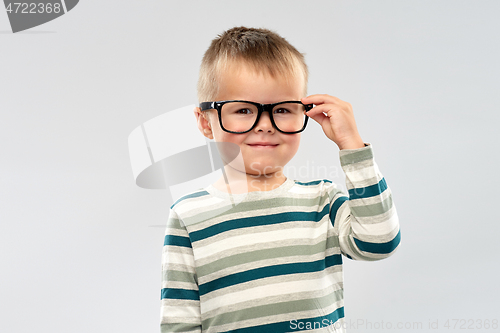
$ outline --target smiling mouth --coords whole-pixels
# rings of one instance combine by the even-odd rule
[[[248,144],[249,146],[259,148],[273,148],[278,146],[278,144]]]

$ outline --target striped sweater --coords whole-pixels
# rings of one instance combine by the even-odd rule
[[[184,196],[172,205],[168,221],[162,256],[161,332],[271,332],[275,333],[308,330],[316,332],[345,332],[343,293],[342,254],[350,259],[377,260],[390,256],[400,244],[399,222],[389,189],[374,160],[371,146],[358,149],[340,151],[341,165],[346,175],[348,197],[329,180],[300,182],[287,179],[282,185],[270,191],[230,195],[210,186]]]

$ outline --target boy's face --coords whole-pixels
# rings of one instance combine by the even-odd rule
[[[241,134],[234,134],[223,131],[220,126],[216,110],[210,110],[209,122],[201,115],[197,114],[199,128],[205,136],[218,142],[230,142],[238,145],[243,157],[245,171],[242,166],[237,167],[239,171],[258,176],[267,175],[280,171],[292,158],[298,150],[300,139],[300,133],[294,134],[285,134],[280,132],[271,124],[269,112],[263,112],[256,126],[251,131]],[[248,66],[240,63],[234,63],[222,75],[220,80],[219,93],[215,101],[232,100],[243,100],[266,104],[290,100],[299,100],[303,97],[304,81],[299,77],[287,80],[281,77],[272,78],[269,74],[257,73]]]

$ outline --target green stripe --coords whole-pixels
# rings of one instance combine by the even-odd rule
[[[368,160],[373,158],[373,151],[370,147],[369,149],[363,149],[357,150],[352,152],[340,151],[340,158],[341,166],[357,163]]]
[[[348,254],[342,251],[342,254],[346,256],[348,258],[352,260],[354,259]]]
[[[168,245],[175,246],[186,247],[191,248],[191,243],[189,238],[187,237],[178,236],[167,234],[164,239],[164,246]]]
[[[329,215],[332,226],[336,225],[335,224],[336,217],[337,213],[340,208],[344,203],[344,202],[348,201],[348,197],[346,196],[339,196],[334,202],[331,207]]]
[[[236,214],[241,213],[247,215],[251,212],[257,210],[267,210],[276,209],[277,207],[304,206],[313,209],[317,207],[323,207],[328,199],[328,195],[326,192],[325,195],[321,197],[309,198],[293,198],[289,197],[279,198],[274,198],[271,200],[259,200],[247,202],[242,202],[233,207],[225,206],[217,209],[209,210],[188,218],[184,218],[183,221],[185,225],[192,225],[209,220],[215,217],[230,214]]]
[[[195,300],[199,300],[199,292],[196,290],[181,289],[175,288],[163,288],[161,291],[161,299],[176,299]]]
[[[197,192],[187,195],[186,195],[180,198],[170,207],[171,209],[180,202],[187,199],[200,197],[201,196],[209,195],[210,194],[206,191],[205,190]]]
[[[380,215],[385,213],[391,209],[393,205],[392,196],[390,196],[383,200],[382,202],[370,205],[366,205],[353,207],[351,205],[350,209],[353,215],[357,217],[368,217],[373,216]]]
[[[319,180],[307,182],[301,182],[295,181],[296,184],[304,186],[311,186],[320,184],[321,182],[328,183],[332,183],[332,181],[325,179],[321,180]]]
[[[167,271],[163,271],[163,281],[175,281],[192,283],[196,283],[196,281],[193,273],[183,271],[173,270],[165,270]]]
[[[374,184],[366,187],[360,188],[356,188],[350,189],[348,190],[349,194],[349,199],[352,200],[366,198],[375,196],[379,195],[385,191],[388,187],[384,178],[383,178],[376,184]]]
[[[179,219],[177,218],[170,217],[167,222],[167,223],[166,227],[174,229],[185,229],[183,225],[181,223]]]
[[[217,315],[214,317],[206,319],[201,323],[205,327],[211,327],[228,323],[270,316],[297,312],[314,310],[323,311],[323,309],[330,306],[336,302],[342,300],[343,296],[343,290],[339,289],[319,298],[314,298],[275,303],[238,310]]]
[[[251,281],[275,276],[316,272],[321,271],[328,267],[342,264],[342,259],[340,254],[335,254],[313,262],[305,262],[282,264],[275,265],[258,268],[236,273],[218,278],[209,282],[199,285],[199,291],[200,295],[204,295],[213,291],[227,287]]]
[[[400,242],[400,231],[398,231],[398,234],[390,241],[383,243],[378,243],[366,242],[353,238],[357,246],[361,251],[379,254],[388,254],[394,251]]]
[[[351,237],[348,237],[348,241],[347,243],[349,247],[349,248],[355,255],[357,260],[358,259],[359,259],[367,261],[373,261],[378,260],[375,258],[369,257],[365,255],[361,252],[358,249],[353,243],[353,240],[351,240]],[[355,258],[350,258],[353,259]]]
[[[315,323],[319,324],[326,323],[327,325],[320,327],[325,327],[332,324],[337,322],[340,318],[344,318],[344,308],[342,307],[337,309],[331,313],[323,316],[319,316],[314,318],[303,318],[295,320],[290,320],[282,322],[273,323],[243,328],[221,333],[254,333],[271,332],[275,333],[284,332],[292,332],[297,331],[308,330],[307,325],[308,323],[312,325]],[[304,329],[298,328],[300,322]],[[294,323],[296,327],[292,326]]]
[[[306,256],[324,252],[325,248],[338,247],[338,238],[333,236],[326,241],[322,241],[313,245],[297,245],[251,251],[226,257],[209,263],[202,266],[197,267],[198,278],[226,268],[258,261],[277,258],[295,256]]]
[[[163,323],[165,324],[161,324],[161,333],[182,332],[189,332],[193,331],[199,332],[200,330],[200,325],[193,324],[175,323]]]
[[[265,226],[297,221],[307,221],[318,222],[322,220],[324,216],[329,213],[329,206],[325,205],[322,211],[300,212],[288,212],[273,214],[269,214],[261,213],[264,215],[253,216],[242,218],[238,218],[227,220],[200,230],[190,232],[190,238],[192,243],[217,235],[221,234],[228,231],[237,229],[248,228],[259,226]]]
[[[340,247],[339,243],[339,239],[337,235],[335,235],[327,238],[326,249],[331,249],[335,248],[339,249]]]

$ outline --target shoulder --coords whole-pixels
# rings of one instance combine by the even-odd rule
[[[338,187],[330,180],[326,179],[316,179],[318,180],[303,181],[299,181],[295,180],[294,183],[293,190],[298,193],[302,193],[307,194],[305,193],[322,192],[328,192],[333,190]]]
[[[333,202],[335,198],[345,195],[343,191],[337,187],[337,185],[332,181],[328,179],[316,179],[318,180],[302,181],[295,181],[295,184],[292,189],[292,192],[296,193],[296,194],[305,196],[328,197],[331,202]]]

